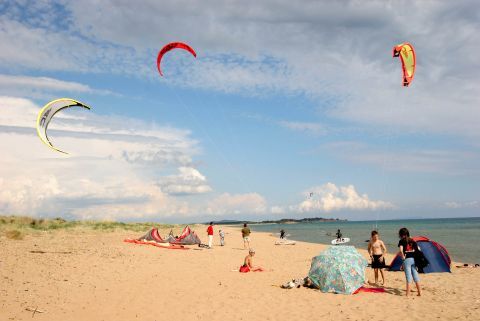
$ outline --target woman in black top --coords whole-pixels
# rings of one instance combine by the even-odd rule
[[[399,231],[400,240],[398,244],[399,250],[399,254],[403,260],[403,263],[402,267],[405,273],[406,279],[406,295],[408,296],[410,292],[410,283],[414,280],[417,290],[418,296],[422,295],[421,294],[420,281],[416,268],[414,258],[416,251],[419,251],[417,243],[411,238],[409,232],[407,228],[401,228]]]

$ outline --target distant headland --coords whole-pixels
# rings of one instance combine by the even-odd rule
[[[330,222],[343,221],[347,221],[346,219],[328,218],[315,217],[313,218],[303,218],[301,219],[285,218],[278,220],[251,221],[245,220],[247,221],[237,220],[226,220],[214,221],[213,220],[214,224],[224,225],[245,224],[243,223],[252,224],[293,224],[298,223],[321,222]],[[209,222],[204,223],[208,224]]]

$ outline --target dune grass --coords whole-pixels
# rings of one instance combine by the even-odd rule
[[[6,230],[4,234],[9,239],[17,240],[21,240],[25,237],[24,236],[21,231],[15,230]]]
[[[106,231],[124,230],[140,232],[146,231],[152,227],[163,228],[175,228],[176,225],[152,223],[153,222],[135,223],[130,223],[107,221],[71,221],[61,218],[47,219],[26,217],[24,216],[0,216],[0,233],[10,239],[21,240],[27,234],[34,234],[41,231],[51,231],[65,229],[86,229]]]

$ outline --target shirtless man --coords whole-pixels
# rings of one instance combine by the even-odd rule
[[[368,245],[368,251],[370,256],[372,260],[371,266],[374,270],[375,278],[375,284],[378,285],[378,278],[379,270],[382,277],[382,285],[385,286],[385,278],[383,270],[385,267],[385,259],[384,255],[386,254],[387,250],[382,240],[380,240],[379,235],[377,231],[371,231],[371,238]]]
[[[244,272],[243,273],[251,271],[256,272],[262,272],[266,270],[260,266],[254,266],[253,263],[253,257],[255,254],[255,250],[251,248],[249,250],[249,254],[245,257],[243,266],[240,268],[240,272]]]

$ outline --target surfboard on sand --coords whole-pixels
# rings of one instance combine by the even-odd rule
[[[275,245],[295,245],[296,243],[296,241],[284,240],[277,240],[275,243]]]
[[[344,244],[349,242],[350,240],[351,239],[344,237],[346,238],[335,239],[331,241],[331,244],[334,245]]]

